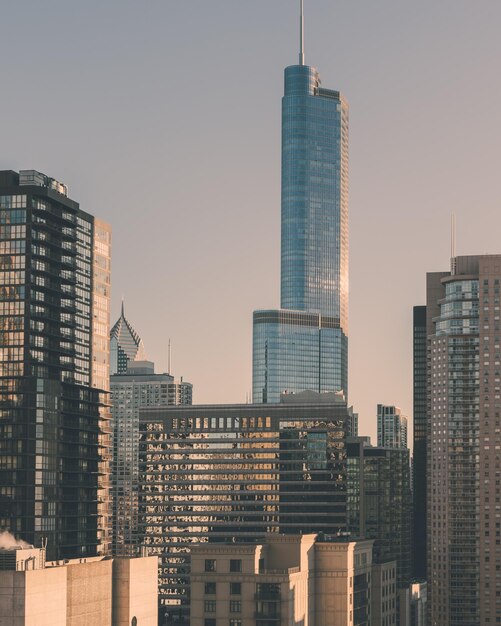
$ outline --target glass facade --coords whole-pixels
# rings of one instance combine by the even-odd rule
[[[34,545],[40,545],[44,537],[47,541],[47,557],[51,559],[104,554],[109,546],[107,497],[109,410],[107,396],[109,381],[108,346],[91,320],[101,323],[103,332],[108,335],[109,291],[110,228],[102,222],[98,228],[94,217],[80,210],[78,204],[66,196],[66,186],[32,170],[19,172],[0,172],[0,382],[0,525]],[[102,273],[97,277],[96,265],[102,266]]]
[[[339,327],[339,319],[324,317],[316,313],[293,311],[254,311],[253,336],[253,396],[255,402],[274,403],[279,402],[281,393],[296,393],[306,390],[321,392],[330,392],[343,389],[343,382],[347,377],[347,340]]]
[[[347,371],[348,337],[348,105],[338,92],[322,88],[318,72],[311,67],[301,65],[285,68],[285,91],[282,103],[281,311],[258,311],[254,313],[253,384],[253,402],[279,402],[280,394],[286,390],[297,392],[309,389],[317,391],[348,391]]]
[[[281,308],[312,311],[340,319],[340,327],[347,333],[348,303],[348,107],[338,92],[321,88],[317,70],[307,66],[292,66],[285,69],[285,92],[282,102],[282,226],[281,263]]]
[[[380,564],[392,561],[397,561],[396,581],[399,588],[408,586],[412,577],[412,505],[409,450],[374,447],[370,446],[365,438],[356,438],[347,442],[347,485],[348,497],[347,501],[348,529],[354,536],[361,536],[374,540],[373,556],[374,562]]]
[[[160,580],[160,598],[172,618],[186,616],[189,603],[190,546],[197,542],[254,542],[270,532],[291,534],[317,532],[332,534],[346,530],[346,464],[345,441],[348,416],[346,405],[340,397],[334,403],[302,404],[200,406],[140,410],[140,522],[143,543],[148,546],[148,553],[161,557]]]

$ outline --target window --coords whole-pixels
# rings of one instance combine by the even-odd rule
[[[205,585],[205,594],[208,595],[215,595],[216,593],[216,583],[214,582],[206,582]]]
[[[204,626],[216,626],[216,619],[212,618],[210,618],[204,620]]]
[[[204,609],[206,613],[211,613],[216,612],[216,601],[214,600],[205,600],[204,605]]]
[[[242,626],[242,620],[238,619],[230,619],[230,626]]]
[[[234,600],[230,600],[230,612],[233,613],[240,613],[241,611],[241,601]]]
[[[216,560],[212,559],[206,559],[205,562],[205,572],[215,572],[216,570]]]
[[[241,572],[242,570],[242,563],[240,559],[231,559],[230,562],[230,572]]]
[[[230,595],[241,595],[241,583],[230,583]]]

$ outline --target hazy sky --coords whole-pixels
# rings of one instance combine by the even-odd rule
[[[124,295],[127,316],[144,339],[148,355],[162,371],[166,368],[168,337],[173,341],[173,373],[193,382],[195,402],[241,402],[251,388],[252,310],[279,306],[280,204],[280,109],[284,66],[298,62],[298,0],[41,0],[3,2],[1,9],[0,169],[37,169],[66,183],[82,208],[110,222],[113,228],[113,323]],[[306,62],[319,68],[324,87],[342,90],[350,104],[350,399],[361,413],[361,434],[375,434],[376,403],[395,403],[412,415],[412,306],[424,301],[425,271],[448,269],[450,212],[457,213],[457,254],[501,253],[501,2],[497,0],[350,0],[306,0]]]

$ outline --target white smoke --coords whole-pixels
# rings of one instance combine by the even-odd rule
[[[13,549],[19,547],[25,549],[33,547],[26,542],[20,539],[16,539],[15,536],[8,531],[0,531],[0,549]]]

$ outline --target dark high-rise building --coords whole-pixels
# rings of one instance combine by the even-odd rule
[[[0,458],[0,526],[36,546],[47,540],[47,557],[52,559],[103,554],[108,549],[109,409],[109,339],[110,257],[111,234],[109,226],[79,208],[79,204],[68,197],[66,186],[36,171],[27,170],[18,172],[0,171]]]
[[[285,68],[285,90],[282,102],[282,177],[281,200],[281,310],[255,311],[253,319],[253,402],[279,403],[281,393],[302,391],[331,392],[348,389],[348,106],[340,92],[322,87],[318,70],[304,64],[304,55],[301,51],[299,64]]]
[[[367,437],[348,438],[347,445],[347,502],[348,530],[355,536],[374,540],[373,561],[380,564],[395,560],[397,564],[396,582],[398,588],[407,588],[412,578],[412,548],[411,543],[412,521],[412,501],[411,494],[409,449],[372,447]]]
[[[170,615],[185,616],[188,609],[189,557],[190,545],[199,542],[252,542],[263,539],[268,532],[291,534],[318,532],[333,534],[346,531],[346,463],[345,440],[349,417],[345,400],[337,394],[285,395],[283,403],[272,405],[218,405],[140,409],[140,475],[139,520],[147,553],[161,557],[160,598]]]
[[[427,533],[426,510],[426,447],[427,435],[426,414],[427,400],[426,391],[427,387],[426,376],[427,369],[426,344],[426,306],[416,306],[413,310],[413,427],[414,435],[413,458],[413,555],[414,577],[418,579],[426,579],[426,537]]]
[[[459,256],[452,259],[451,272],[427,273],[427,305],[428,387],[427,440],[428,589],[431,605],[430,626],[464,626],[493,624],[501,622],[501,512],[500,508],[501,488],[501,255]]]

